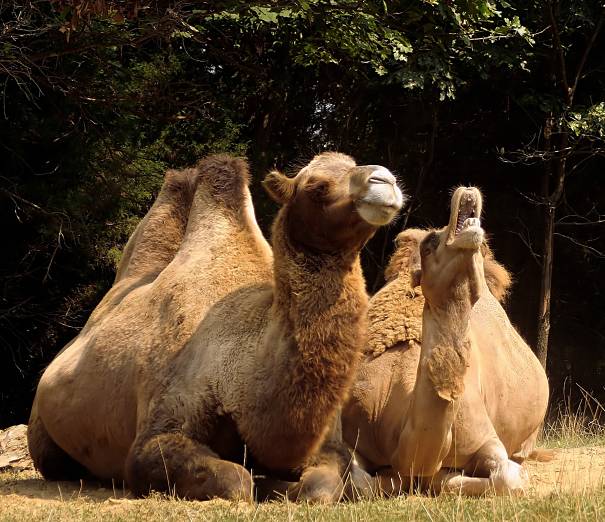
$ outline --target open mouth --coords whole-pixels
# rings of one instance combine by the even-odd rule
[[[456,236],[466,229],[472,226],[480,227],[481,223],[479,218],[480,214],[480,203],[477,196],[471,192],[467,192],[461,196],[458,211],[454,236]]]
[[[483,232],[481,227],[482,197],[481,193],[476,187],[459,187],[452,196],[450,220],[447,234],[446,245],[452,245],[455,241],[458,248],[474,248],[476,241],[470,239],[478,234],[482,236]],[[470,235],[466,232],[473,232]],[[462,246],[468,244],[470,246]]]

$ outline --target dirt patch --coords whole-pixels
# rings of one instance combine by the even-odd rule
[[[581,493],[600,488],[605,482],[605,447],[599,446],[592,447],[568,448],[554,450],[554,459],[549,462],[526,462],[523,466],[528,470],[530,477],[530,489],[529,494],[542,496],[554,493]]]

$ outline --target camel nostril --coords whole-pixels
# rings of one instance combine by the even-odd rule
[[[396,180],[392,173],[387,169],[381,166],[378,166],[373,170],[368,179],[368,183],[379,184],[387,184],[394,185],[396,184]]]
[[[388,179],[383,176],[376,175],[372,175],[368,180],[369,183],[380,184],[392,184],[392,181]]]

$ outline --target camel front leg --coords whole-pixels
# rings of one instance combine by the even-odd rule
[[[494,493],[498,495],[523,494],[528,486],[528,475],[521,465],[508,458],[505,448],[499,439],[492,439],[483,445],[464,468],[464,472],[447,470],[442,470],[433,478],[433,488],[436,493],[445,492],[460,494],[467,496],[479,496],[490,493]]]
[[[242,465],[220,459],[209,447],[181,433],[165,433],[160,435],[137,437],[128,455],[125,473],[128,485],[136,496],[144,496],[153,490],[169,492],[179,497],[201,500],[217,498],[252,501],[252,476]]]
[[[288,496],[295,499],[318,503],[329,503],[336,502],[344,498],[351,500],[363,498],[373,498],[377,489],[375,480],[356,463],[352,454],[342,439],[342,434],[340,412],[335,417],[330,433],[317,454],[310,459],[303,468],[300,480],[288,489]]]
[[[449,452],[452,444],[452,428],[458,405],[453,401],[448,401],[436,396],[429,391],[424,390],[420,381],[423,376],[419,376],[415,389],[415,393],[424,398],[424,402],[416,399],[412,403],[408,416],[404,419],[397,447],[391,457],[392,468],[403,477],[424,477],[429,478],[435,475],[441,468],[443,460]]]

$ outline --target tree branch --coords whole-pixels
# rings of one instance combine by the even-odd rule
[[[561,237],[566,239],[578,246],[587,250],[594,255],[599,258],[605,258],[605,253],[597,249],[579,241],[572,237],[558,232],[556,232],[552,235]]]
[[[579,79],[581,75],[590,52],[594,46],[596,40],[605,20],[605,5],[602,9],[594,30],[586,47],[578,65],[570,95],[573,102],[573,100]]]
[[[551,27],[552,35],[559,64],[559,74],[558,74],[560,83],[563,90],[565,99],[568,105],[571,105],[571,94],[568,82],[566,68],[565,57],[560,37],[560,34],[558,26],[554,16],[553,7],[554,2],[548,0],[547,5],[547,11]]]

